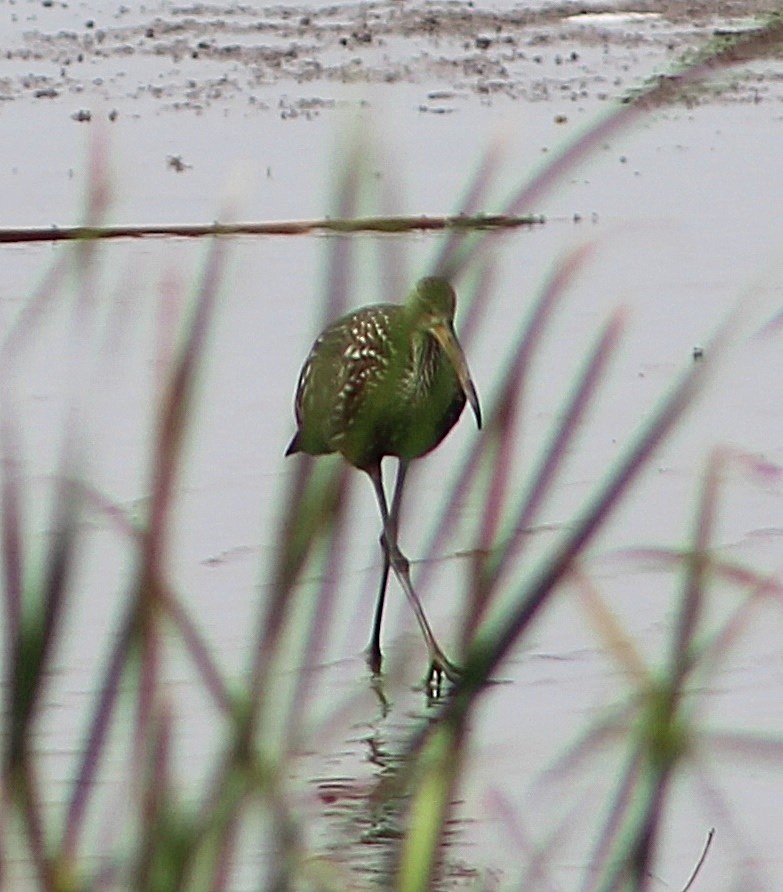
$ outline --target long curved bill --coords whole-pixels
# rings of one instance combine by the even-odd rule
[[[433,335],[442,347],[454,368],[461,386],[474,414],[478,428],[482,427],[482,416],[477,393],[471,377],[466,358],[462,349],[451,326],[445,323],[439,323],[431,328]]]

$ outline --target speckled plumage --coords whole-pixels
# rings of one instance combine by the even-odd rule
[[[295,403],[298,430],[286,453],[301,451],[313,454],[340,452],[354,466],[366,469],[388,454],[406,460],[419,457],[436,447],[459,419],[467,398],[452,361],[430,329],[434,318],[453,332],[454,293],[444,280],[427,279],[427,289],[437,282],[436,303],[423,302],[417,289],[404,305],[376,304],[354,311],[331,324],[316,340],[300,374]]]

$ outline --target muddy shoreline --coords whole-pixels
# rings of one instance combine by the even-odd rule
[[[403,83],[423,85],[420,111],[439,113],[458,111],[461,99],[476,98],[489,104],[496,98],[564,103],[620,99],[649,75],[666,72],[684,53],[703,46],[711,39],[752,27],[770,6],[762,2],[715,3],[640,3],[627,8],[614,4],[567,4],[486,9],[472,3],[442,2],[415,4],[389,2],[257,8],[216,4],[130,9],[79,17],[78,10],[54,3],[44,4],[24,21],[15,19],[3,26],[5,76],[0,77],[0,97],[4,103],[19,101],[62,103],[64,112],[81,122],[92,119],[91,106],[150,100],[157,108],[198,111],[229,100],[243,111],[273,112],[281,117],[314,116],[345,101],[339,87]],[[751,71],[737,69],[687,98],[687,102],[781,100],[783,96],[783,59],[780,55],[754,64]],[[281,97],[280,90],[306,92],[308,96]],[[133,105],[123,108],[124,114],[134,114]]]

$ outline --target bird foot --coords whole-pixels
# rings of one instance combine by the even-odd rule
[[[461,669],[445,657],[444,653],[438,652],[432,656],[428,673],[425,680],[426,689],[430,700],[441,699],[443,692],[443,683],[444,677],[453,684],[457,683],[464,674]]]
[[[381,676],[382,661],[383,661],[381,651],[379,647],[372,642],[367,648],[364,653],[367,664],[373,676]]]
[[[443,652],[438,649],[431,654],[431,662],[423,684],[430,700],[442,699],[444,691],[444,679],[455,685],[463,676],[463,670],[447,658]],[[364,653],[367,664],[372,676],[374,684],[382,679],[382,654],[379,647],[371,643]]]

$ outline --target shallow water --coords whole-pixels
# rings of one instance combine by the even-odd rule
[[[105,144],[112,176],[111,223],[318,218],[333,209],[333,184],[347,134],[362,128],[373,136],[369,166],[385,211],[439,214],[461,210],[457,199],[489,144],[500,142],[503,160],[488,211],[561,145],[606,110],[608,101],[665,64],[671,53],[722,24],[711,17],[563,22],[504,4],[493,10],[451,5],[368,4],[232,13],[229,8],[127,6],[120,15],[85,4],[8,6],[0,10],[0,38],[10,54],[1,76],[3,226],[69,224],[81,220],[90,145]],[[778,315],[783,297],[778,221],[783,189],[777,170],[783,133],[779,63],[769,61],[727,93],[650,113],[632,130],[615,137],[533,211],[546,215],[546,225],[488,239],[495,280],[487,317],[467,350],[484,405],[490,405],[505,354],[532,298],[558,259],[587,242],[594,250],[543,344],[527,394],[515,485],[522,486],[599,326],[619,306],[627,311],[624,342],[556,491],[529,537],[529,569],[563,530],[647,413],[734,308],[742,304],[731,344],[721,345],[716,380],[595,545],[590,576],[645,658],[660,664],[673,620],[679,581],[655,565],[617,555],[621,547],[681,546],[688,538],[706,457],[717,443],[783,465],[780,334],[758,329]],[[185,473],[179,487],[172,577],[230,677],[246,667],[265,567],[274,559],[279,496],[296,460],[281,457],[293,429],[291,397],[299,366],[318,327],[325,262],[336,238],[233,239]],[[574,590],[543,615],[503,669],[503,681],[486,694],[476,718],[470,760],[449,835],[444,888],[460,888],[480,878],[487,888],[514,888],[529,853],[551,846],[537,889],[580,887],[622,757],[609,745],[585,768],[547,773],[553,761],[629,692],[629,678],[593,627],[584,597]],[[104,243],[93,283],[70,272],[68,298],[45,306],[5,387],[5,407],[19,422],[28,525],[35,542],[43,541],[68,405],[79,404],[86,477],[133,515],[145,504],[152,401],[205,246],[183,240]],[[385,714],[362,662],[379,564],[378,521],[370,487],[359,478],[352,489],[350,542],[339,588],[338,617],[313,684],[320,693],[295,770],[310,845],[337,860],[364,887],[381,868],[395,837],[394,819],[366,791],[394,765],[407,732],[427,714],[422,694],[411,689],[424,670],[424,654],[410,613],[393,585],[386,629],[390,707]],[[780,888],[780,771],[742,751],[730,756],[709,753],[674,793],[653,888],[682,888],[712,825],[717,833],[697,889]],[[120,612],[128,571],[127,547],[106,520],[90,521],[75,598],[38,738],[52,804],[66,798],[99,662]],[[704,726],[779,735],[781,611],[761,604],[752,624],[701,693]],[[780,475],[751,475],[735,463],[726,475],[716,540],[721,555],[776,574],[782,536]],[[402,294],[437,251],[441,236],[358,237],[362,303]],[[478,435],[467,414],[443,446],[413,472],[401,542],[413,559],[427,536],[444,486]],[[168,676],[181,713],[182,783],[196,790],[220,735],[188,668],[174,661]],[[1,246],[0,331],[14,323],[49,265],[74,252],[68,245]],[[475,506],[467,505],[459,529],[428,581],[424,599],[433,624],[448,646],[458,611]],[[249,846],[233,889],[255,888],[263,856]],[[715,623],[736,605],[736,591],[716,585],[710,616]],[[123,799],[123,789],[108,789],[106,812]],[[475,36],[492,33],[488,49],[478,51]],[[79,109],[91,111],[89,123],[72,120]]]

